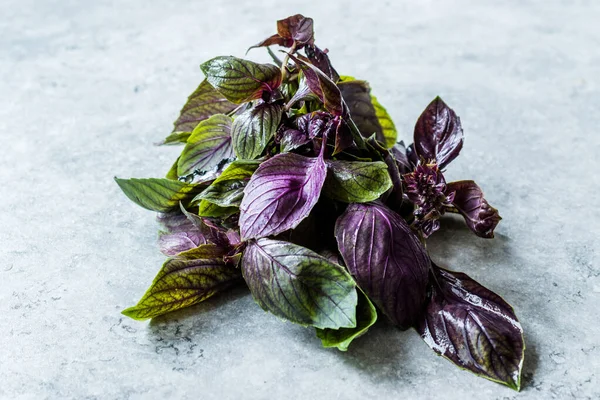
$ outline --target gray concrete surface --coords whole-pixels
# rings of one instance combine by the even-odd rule
[[[145,398],[218,399],[600,399],[600,269],[598,265],[600,114],[600,3],[596,1],[323,1],[282,2],[278,1],[61,1],[1,0],[0,31],[0,399],[140,399]],[[461,116],[467,137],[461,157],[449,167],[449,179],[476,179],[504,218],[493,242],[475,238],[459,221],[450,219],[429,244],[433,258],[445,266],[466,272],[505,297],[515,308],[525,330],[527,344],[523,389],[520,394],[462,371],[432,353],[414,332],[401,332],[382,322],[344,353],[323,349],[311,330],[284,323],[260,310],[246,290],[238,289],[193,308],[147,324],[125,319],[118,311],[137,302],[164,260],[155,246],[156,228],[153,214],[134,206],[119,191],[112,176],[156,177],[167,170],[179,149],[152,146],[167,134],[185,98],[203,78],[197,65],[216,55],[243,55],[247,47],[273,32],[276,19],[298,12],[315,17],[318,43],[328,49],[339,72],[369,80],[406,140],[420,111],[439,93]],[[265,59],[260,49],[250,56]]]

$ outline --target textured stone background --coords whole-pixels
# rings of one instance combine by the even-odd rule
[[[134,1],[1,0],[0,33],[0,399],[77,398],[138,399],[142,398],[421,399],[539,399],[600,399],[600,274],[598,248],[600,224],[599,137],[600,3],[596,1],[301,1]],[[149,324],[124,319],[118,311],[137,302],[164,260],[154,245],[156,234],[155,216],[129,202],[111,178],[161,176],[168,169],[178,150],[151,145],[167,134],[185,98],[203,78],[197,65],[216,55],[243,55],[247,47],[273,32],[276,19],[298,12],[315,17],[318,43],[328,48],[339,72],[369,80],[382,103],[386,105],[406,141],[417,117],[432,98],[439,94],[461,115],[467,139],[461,157],[449,167],[449,179],[476,179],[504,218],[493,241],[474,238],[459,220],[449,219],[429,243],[433,258],[446,267],[464,271],[502,295],[514,306],[526,332],[527,347],[522,394],[463,372],[433,354],[414,332],[400,332],[383,322],[344,353],[323,349],[311,330],[284,323],[260,310],[246,290],[241,289]],[[250,54],[264,60],[262,50]]]

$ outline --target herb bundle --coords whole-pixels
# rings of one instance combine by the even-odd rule
[[[480,238],[491,238],[500,218],[497,210],[488,204],[478,184],[469,180],[446,183],[443,172],[463,147],[463,132],[459,117],[438,97],[428,105],[416,122],[413,145],[397,144],[395,124],[364,81],[338,74],[329,61],[328,51],[315,46],[312,19],[297,15],[278,21],[276,33],[253,47],[267,47],[275,64],[261,64],[230,56],[213,58],[200,66],[206,78],[188,99],[174,125],[173,132],[161,144],[183,144],[183,150],[165,178],[115,179],[126,195],[138,205],[158,213],[160,250],[169,257],[139,304],[122,311],[127,316],[141,321],[195,304],[244,281],[258,304],[266,311],[300,325],[314,327],[324,346],[346,350],[354,338],[364,334],[382,314],[401,329],[414,328],[434,351],[462,368],[519,391],[524,352],[523,331],[510,304],[466,275],[436,266],[426,250],[425,240],[439,228],[444,213],[461,213],[469,229]],[[275,45],[283,47],[282,60],[268,47]]]

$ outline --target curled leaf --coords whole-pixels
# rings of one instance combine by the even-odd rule
[[[310,250],[294,244],[282,241],[269,239],[261,239],[249,243],[245,250],[242,261],[242,270],[244,278],[255,300],[263,309],[297,324],[325,329],[352,328],[356,326],[356,312],[357,296],[354,282],[344,269],[338,265],[332,263],[325,258]]]
[[[474,181],[468,180],[448,183],[446,193],[454,193],[452,204],[465,219],[467,226],[478,236],[484,238],[493,238],[495,228],[501,219],[497,209],[493,207],[487,202],[481,189]]]
[[[511,306],[496,294],[481,285],[463,273],[450,271],[434,266],[432,280],[432,288],[428,304],[417,329],[427,344],[437,353],[443,356],[458,366],[490,380],[504,384],[518,391],[520,387],[520,383],[525,347],[522,328]]]
[[[271,93],[280,86],[282,80],[280,69],[271,64],[260,64],[230,56],[220,56],[212,59],[201,65],[201,69],[205,73],[207,81],[228,100],[234,103],[238,104],[261,98],[264,92]]]
[[[365,334],[372,325],[374,325],[377,319],[377,312],[374,306],[362,290],[358,289],[358,303],[356,309],[356,327],[352,328],[326,329],[316,329],[317,337],[321,339],[323,347],[327,348],[332,347],[336,347],[342,351],[346,351],[353,340]]]
[[[427,107],[423,112],[417,121],[414,133],[414,142],[417,154],[422,157],[427,161],[435,160],[441,169],[444,169],[452,160],[458,156],[463,144],[463,131],[461,125],[460,119],[453,110],[446,105],[440,97],[436,97]]]
[[[419,240],[400,216],[382,204],[367,203],[365,204],[351,204],[336,222],[335,233],[339,249],[347,267],[359,286],[380,309],[397,325],[402,329],[406,329],[416,324],[424,305],[430,259]]]
[[[239,222],[241,234],[243,239],[259,238],[278,234],[286,230],[294,228],[309,214],[319,197],[326,175],[325,163],[321,157],[310,158],[291,153],[285,153],[277,155],[261,164],[253,175],[244,191],[244,196],[240,208],[240,218]]]

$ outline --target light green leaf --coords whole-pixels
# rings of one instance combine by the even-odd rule
[[[328,173],[323,189],[323,193],[334,200],[350,203],[361,203],[375,200],[392,187],[392,182],[386,164],[382,162],[327,161]]]
[[[215,245],[202,245],[196,248],[181,253],[175,258],[171,258],[166,261],[150,287],[137,305],[121,312],[125,315],[136,320],[142,320],[151,318],[196,304],[227,288],[240,279],[240,270],[227,264],[223,261],[223,251]]]
[[[178,180],[179,178],[178,174],[177,173],[177,167],[179,159],[179,156],[170,169],[167,173],[165,177],[168,179],[174,180]]]
[[[208,171],[216,167],[225,159],[230,159],[234,157],[230,134],[232,121],[231,117],[221,114],[217,114],[199,123],[188,139],[187,143],[180,156],[178,163],[177,172],[178,176],[185,176],[197,171]]]
[[[178,131],[173,133],[168,136],[162,141],[158,143],[155,144],[157,145],[174,145],[185,144],[190,136],[192,132],[180,132]]]
[[[353,328],[327,329],[316,329],[317,337],[321,339],[324,348],[336,347],[342,351],[346,351],[353,340],[366,333],[369,328],[374,325],[377,319],[377,312],[374,306],[365,294],[361,290],[357,288],[358,292],[358,302],[356,312],[357,326]]]
[[[381,127],[387,148],[392,148],[396,144],[397,140],[397,131],[394,123],[387,111],[384,107],[380,104],[375,96],[371,95],[371,101],[375,109],[376,116],[378,120]]]
[[[270,64],[260,64],[230,56],[220,56],[212,59],[201,65],[201,70],[205,73],[207,81],[228,100],[234,103],[238,104],[261,98],[264,91],[271,92],[279,87],[282,79],[280,70],[277,66]]]
[[[239,211],[238,207],[223,207],[205,200],[201,200],[199,206],[198,215],[202,217],[221,218],[229,216],[234,214]]]
[[[263,238],[249,243],[245,250],[242,261],[242,273],[255,300],[263,309],[290,321],[301,325],[335,329],[356,327],[356,310],[357,300],[356,285],[348,273],[340,266],[306,248],[287,242]]]
[[[240,159],[245,159],[250,160],[259,157],[269,141],[275,133],[279,125],[282,114],[282,107],[277,104],[261,103],[247,110],[237,117],[233,122],[231,135],[236,156]]]
[[[173,134],[165,139],[164,144],[172,143],[169,138],[173,139],[180,135],[179,138],[182,139],[181,133],[192,132],[198,124],[200,122],[216,114],[226,114],[238,107],[229,101],[222,95],[205,79],[193,93],[189,96],[187,101],[180,113],[180,115],[174,124]]]
[[[120,179],[115,177],[115,180],[127,197],[140,206],[153,211],[162,212],[166,212],[178,210],[180,201],[185,204],[203,189],[202,185],[191,184],[170,179],[152,178],[139,179],[135,178],[127,179]]]
[[[205,190],[197,196],[193,201],[205,200],[211,203],[224,207],[239,207],[243,196],[243,190],[252,175],[259,165],[260,161],[248,160],[236,160],[229,165],[215,181]]]

